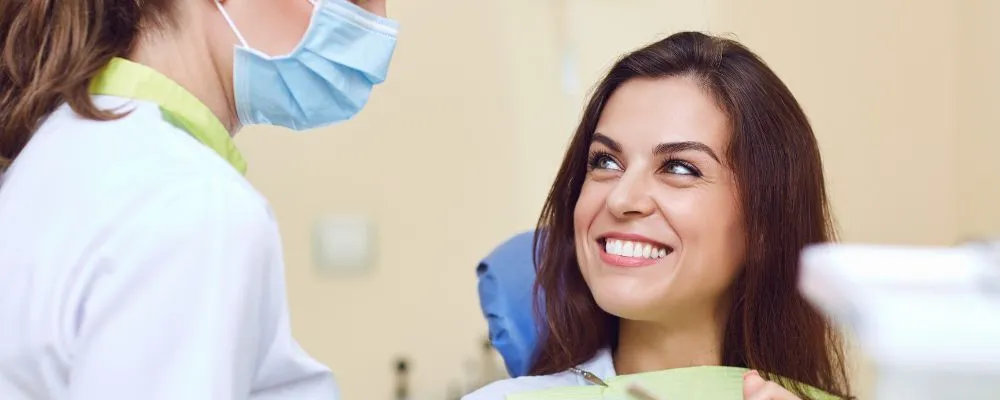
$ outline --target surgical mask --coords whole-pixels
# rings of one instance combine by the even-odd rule
[[[359,112],[367,102],[373,87],[385,80],[396,42],[397,22],[374,15],[345,0],[310,0],[314,7],[310,24],[298,46],[288,56],[272,57],[251,48],[220,3],[215,2],[242,45],[234,50],[234,92],[238,118],[242,125],[262,124],[280,126],[299,131],[326,126],[349,119]]]

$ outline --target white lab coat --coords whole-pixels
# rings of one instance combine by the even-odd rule
[[[105,122],[83,120],[65,106],[58,109],[43,124],[4,177],[0,192],[0,399],[72,399],[119,400],[335,399],[339,396],[329,370],[309,357],[290,335],[281,247],[276,222],[268,204],[233,166],[188,133],[165,121],[157,104],[111,96],[95,96],[98,106],[107,109],[128,104],[134,111],[123,119]]]
[[[594,385],[580,374],[572,371],[565,371],[556,374],[540,376],[523,376],[494,382],[474,392],[463,397],[462,400],[504,400],[508,395],[563,387]],[[616,375],[611,349],[602,349],[592,358],[586,362],[576,367],[580,370],[588,372],[605,382]]]

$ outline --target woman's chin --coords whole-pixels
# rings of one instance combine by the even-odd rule
[[[595,301],[601,309],[610,314],[624,319],[635,320],[646,320],[658,314],[662,314],[662,307],[656,305],[662,303],[659,299],[663,296],[657,296],[649,292],[649,290],[635,290],[630,288],[614,287],[610,288],[606,287],[592,291]]]

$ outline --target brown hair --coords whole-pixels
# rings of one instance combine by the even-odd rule
[[[101,120],[113,119],[120,116],[97,108],[91,100],[89,90],[90,82],[113,57],[125,57],[131,51],[142,28],[167,22],[170,8],[174,2],[170,0],[17,0],[0,2],[0,33],[2,49],[0,56],[0,172],[6,169],[27,143],[40,121],[65,101],[75,112],[86,118]]]
[[[797,291],[798,260],[800,251],[808,244],[836,240],[825,190],[821,159],[816,140],[806,116],[786,86],[754,53],[735,41],[693,32],[678,33],[624,56],[611,69],[591,97],[546,200],[538,224],[535,246],[538,274],[535,289],[537,312],[545,318],[532,374],[541,375],[564,371],[589,359],[601,348],[615,346],[618,339],[618,319],[598,307],[581,275],[575,253],[573,215],[587,171],[587,159],[592,137],[606,101],[621,84],[632,79],[689,76],[695,78],[716,100],[731,122],[732,132],[726,153],[737,183],[747,240],[747,252],[743,267],[731,287],[733,298],[722,345],[722,364],[757,369],[770,379],[785,377],[826,391],[837,396],[850,397],[842,345],[837,331]],[[795,382],[790,389],[806,398],[804,388]]]

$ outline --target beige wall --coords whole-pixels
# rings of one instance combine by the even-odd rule
[[[958,171],[960,232],[963,237],[995,236],[1000,234],[1000,160],[996,152],[1000,149],[1000,22],[1000,2],[992,0],[963,0],[961,14],[963,28],[959,59],[961,63],[959,86],[959,167]]]
[[[989,23],[1000,7],[988,0],[966,2],[862,0],[832,2],[703,0],[679,1],[646,0],[456,1],[391,2],[391,11],[404,25],[389,82],[377,90],[373,101],[356,120],[321,132],[300,135],[267,128],[246,130],[238,139],[250,163],[250,178],[273,203],[284,234],[293,325],[301,344],[336,371],[346,399],[391,399],[392,357],[401,353],[414,359],[415,397],[442,400],[448,383],[461,381],[464,361],[475,356],[486,327],[478,310],[473,269],[478,259],[509,235],[532,226],[583,102],[582,96],[563,93],[559,84],[562,39],[573,38],[579,45],[580,83],[588,89],[620,53],[683,28],[732,33],[761,54],[788,84],[811,116],[822,147],[833,201],[845,240],[890,243],[948,244],[965,235],[995,232],[1000,225],[1000,193],[992,184],[1000,175],[1000,161],[989,151],[1000,147],[995,106],[1000,103],[1000,54],[998,29]],[[379,255],[371,275],[336,278],[319,276],[311,264],[310,231],[314,218],[333,212],[366,212],[378,223]]]
[[[957,236],[956,159],[958,51],[955,45],[958,24],[956,3],[947,1],[866,1],[811,2],[770,0],[750,2],[731,1],[720,13],[740,37],[772,64],[804,105],[813,122],[825,158],[829,187],[845,240],[934,244],[952,242]]]

